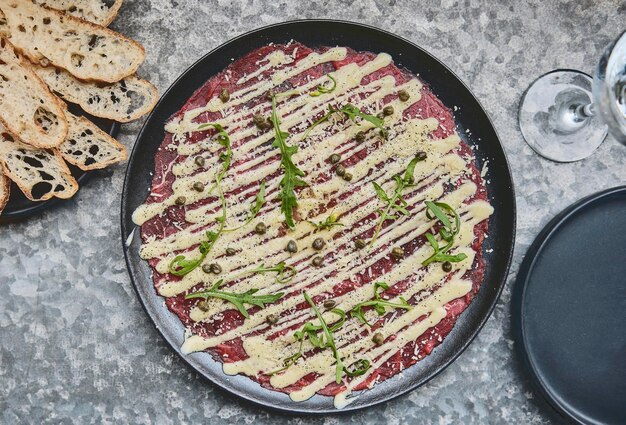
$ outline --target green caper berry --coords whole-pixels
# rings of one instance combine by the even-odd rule
[[[422,151],[420,151],[416,154],[415,158],[416,158],[420,161],[426,160],[427,156],[426,152]]]
[[[343,166],[340,164],[336,166],[335,173],[340,177],[344,175],[346,171],[344,166]]]
[[[355,245],[358,249],[362,249],[365,248],[367,244],[366,243],[363,239],[356,239],[355,244]]]
[[[210,307],[208,302],[205,300],[201,300],[201,301],[197,303],[197,306],[201,311],[205,311],[203,312],[209,311]]]
[[[332,154],[329,159],[331,164],[335,164],[339,162],[341,160],[341,156],[337,154]]]
[[[385,115],[384,114],[383,112],[379,112],[376,116],[377,116],[377,118],[383,119]]]
[[[219,99],[223,102],[225,103],[226,102],[230,99],[230,93],[227,88],[222,88],[219,95]]]
[[[393,115],[394,111],[394,110],[393,106],[389,105],[383,108],[383,114],[384,116],[388,116]]]
[[[394,258],[399,259],[400,259],[405,256],[403,255],[405,254],[403,249],[400,247],[394,247],[391,252],[391,254]]]
[[[383,345],[385,337],[381,334],[383,333],[378,332],[373,335],[372,340],[377,346]]]
[[[199,192],[200,192],[204,191],[205,187],[205,185],[201,182],[195,182],[193,185],[193,189]]]
[[[227,248],[226,251],[226,256],[233,256],[238,252],[233,248]]]
[[[265,234],[267,230],[267,226],[262,222],[259,222],[255,227],[255,232],[260,235]]]
[[[269,314],[266,318],[267,323],[272,324],[272,325],[277,323],[278,321],[279,320],[277,315],[273,314]]]
[[[298,250],[296,242],[294,240],[290,240],[287,245],[286,247],[286,251],[292,253],[296,253]]]
[[[175,204],[180,206],[185,205],[186,201],[186,197],[182,196],[180,196],[175,199]]]
[[[324,262],[324,258],[320,256],[317,256],[313,258],[312,262],[313,266],[317,267],[321,267],[322,266]]]
[[[346,171],[342,177],[344,180],[349,182],[350,181],[353,179],[353,175],[351,173],[347,172]]]
[[[365,133],[362,131],[360,131],[356,133],[355,140],[359,143],[361,143],[365,141]]]
[[[222,273],[222,269],[220,265],[216,263],[212,263],[210,266],[210,269],[211,273],[218,274]]]
[[[205,164],[205,160],[202,156],[198,156],[195,158],[195,162],[197,166],[203,167]]]
[[[259,114],[255,114],[253,117],[253,121],[256,126],[260,129],[265,129],[267,124],[267,120],[266,119],[263,115]]]
[[[211,273],[211,266],[208,264],[204,264],[202,267],[203,272],[207,273]]]
[[[265,95],[266,99],[270,101],[271,101],[275,94],[272,88],[265,93]]]
[[[400,90],[398,93],[399,99],[404,102],[408,100],[409,100],[410,96],[408,92],[405,90]]]
[[[331,299],[327,299],[329,300],[325,300],[323,304],[324,308],[329,309],[331,309],[335,307],[337,302]]]
[[[452,271],[452,266],[451,262],[447,261],[442,264],[442,270],[443,268],[444,272],[448,272]]]
[[[321,238],[317,238],[313,241],[312,246],[315,250],[320,250],[324,248],[325,244],[325,243],[324,239],[320,237]]]

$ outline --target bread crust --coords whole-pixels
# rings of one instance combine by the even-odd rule
[[[64,0],[34,0],[34,2],[42,6],[57,10],[61,12],[98,25],[107,26],[117,17],[120,8],[124,0],[117,0],[109,7],[108,12],[104,20],[96,20],[87,18],[86,13],[81,13],[80,10],[71,11],[70,8],[63,5],[68,2]],[[76,8],[75,1],[71,4]]]
[[[10,195],[10,179],[5,175],[3,170],[0,165],[0,215],[8,202]]]

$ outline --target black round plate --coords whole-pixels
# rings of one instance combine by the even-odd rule
[[[513,327],[519,354],[536,388],[557,412],[572,421],[582,424],[626,424],[626,185],[598,193],[575,203],[555,217],[542,231],[531,246],[521,266],[515,286],[513,304]]]
[[[8,202],[4,209],[0,214],[0,224],[19,221],[40,213],[45,210],[56,205],[64,200],[59,198],[53,197],[45,201],[32,201],[25,197],[19,188],[15,183],[11,182],[10,193],[10,197]],[[116,136],[119,130],[119,124],[115,121],[91,116],[82,111],[77,105],[69,104],[68,109],[73,114],[86,117],[104,131],[113,137]],[[93,171],[84,171],[75,166],[68,163],[71,173],[77,181],[80,187],[93,173]]]
[[[136,290],[148,314],[168,343],[192,367],[215,384],[243,398],[271,408],[293,413],[317,413],[336,412],[332,398],[319,395],[300,403],[291,401],[287,395],[265,389],[245,376],[227,376],[222,371],[221,364],[206,353],[180,354],[184,329],[178,318],[166,309],[163,298],[156,295],[147,263],[139,258],[140,239],[131,218],[132,213],[145,199],[149,191],[154,163],[153,156],[164,137],[164,124],[205,81],[225,68],[232,60],[269,43],[286,43],[293,39],[310,46],[347,46],[360,51],[386,52],[392,55],[396,63],[419,75],[448,107],[459,106],[456,116],[459,134],[469,143],[474,146],[479,166],[489,160],[487,176],[489,197],[496,210],[490,220],[490,234],[484,245],[487,266],[483,285],[478,295],[446,339],[431,355],[397,376],[363,393],[343,411],[350,411],[383,402],[420,386],[446,367],[465,349],[481,328],[495,305],[505,281],[512,253],[515,229],[515,208],[512,182],[506,158],[496,133],[486,113],[467,87],[445,66],[425,51],[414,44],[393,34],[371,27],[349,22],[322,20],[307,20],[282,23],[256,30],[235,38],[207,54],[183,73],[163,96],[143,127],[130,157],[123,192],[121,216],[122,237],[128,269]],[[129,246],[125,243],[134,230],[136,231]]]

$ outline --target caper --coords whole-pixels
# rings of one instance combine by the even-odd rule
[[[267,323],[272,324],[272,325],[277,323],[278,321],[279,320],[277,315],[275,314],[269,314],[266,318]]]
[[[209,264],[204,264],[202,267],[203,272],[207,273],[211,273],[211,268]]]
[[[372,340],[377,346],[379,346],[383,344],[385,339],[382,333],[378,332],[373,335]]]
[[[321,238],[317,238],[313,241],[312,246],[315,250],[320,250],[324,248],[325,244],[325,243],[324,239],[320,237]]]
[[[220,274],[222,271],[222,269],[220,265],[216,263],[212,263],[211,265],[210,263],[210,272],[216,274]]]
[[[452,271],[452,266],[451,262],[447,261],[445,261],[442,265],[442,270],[443,268],[444,272],[448,272]]]
[[[204,191],[205,187],[205,185],[201,182],[195,182],[193,185],[193,189],[199,192],[200,192]]]
[[[273,90],[274,89],[269,89],[265,94],[266,99],[271,101],[275,94]]]
[[[233,256],[238,252],[233,248],[227,248],[226,251],[226,256]]]
[[[383,114],[384,116],[388,116],[393,115],[394,111],[394,110],[393,106],[389,105],[383,108]]]
[[[376,118],[383,119],[385,115],[384,114],[383,112],[379,112],[376,116],[378,117]]]
[[[255,114],[253,117],[253,121],[256,126],[260,129],[268,129],[271,124],[269,123],[267,118],[260,114]]]
[[[362,249],[366,247],[367,244],[366,243],[364,240],[359,238],[360,239],[356,239],[355,244],[355,245],[358,249]]]
[[[265,234],[267,230],[267,226],[262,222],[259,222],[255,227],[255,232],[260,235]]]
[[[321,256],[317,256],[313,258],[312,262],[313,266],[317,267],[321,267],[322,266],[324,262],[324,258]]]
[[[403,248],[399,247],[394,247],[391,252],[391,254],[394,258],[399,259],[400,259],[405,256],[403,255],[405,254]]]
[[[329,300],[325,300],[323,304],[324,308],[329,309],[331,309],[335,307],[337,302],[331,299],[327,299]]]
[[[350,181],[353,179],[353,175],[351,173],[347,172],[346,171],[342,177],[344,180],[349,182]]]
[[[197,306],[201,311],[205,311],[203,312],[209,311],[210,307],[208,302],[205,300],[201,300],[201,301],[197,303]]]
[[[426,152],[422,151],[420,151],[414,156],[420,161],[426,160],[427,156]]]
[[[341,156],[337,154],[332,154],[329,159],[331,164],[335,164],[339,162],[341,160]]]
[[[223,102],[225,103],[226,102],[230,99],[230,93],[228,89],[224,88],[222,88],[219,95],[219,99]]]
[[[197,166],[203,167],[205,164],[205,160],[202,156],[198,156],[195,158],[195,162]]]
[[[290,240],[287,245],[286,247],[286,251],[292,253],[296,253],[298,250],[296,242],[294,240]]]
[[[365,141],[365,133],[362,131],[360,131],[356,133],[355,140],[359,143],[361,143]]]
[[[175,204],[178,205],[185,205],[186,201],[186,197],[184,196],[180,196],[175,199]]]
[[[340,164],[336,166],[335,173],[340,177],[344,175],[346,171],[344,166],[343,166]]]
[[[404,102],[408,100],[409,100],[410,96],[408,92],[405,90],[400,90],[398,93],[399,99]]]

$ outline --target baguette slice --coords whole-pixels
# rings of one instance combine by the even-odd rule
[[[4,128],[0,127],[0,163],[5,173],[23,192],[27,198],[33,201],[41,201],[49,199],[54,196],[65,199],[74,195],[78,189],[78,185],[57,149],[49,150],[35,148],[17,141]]]
[[[0,169],[0,213],[2,212],[7,203],[9,199],[10,193],[10,180],[4,173],[1,166]]]
[[[33,2],[45,7],[59,10],[69,15],[103,26],[108,26],[115,18],[122,4],[122,0],[32,0]]]
[[[83,170],[87,170],[100,169],[112,164],[125,160],[128,156],[125,147],[86,118],[76,116],[66,111],[69,125],[69,129],[67,138],[59,148],[61,154],[65,161],[75,165]]]
[[[0,0],[0,11],[5,17],[0,16],[0,32],[5,34],[16,47],[33,62],[50,63],[67,70],[79,79],[115,82],[134,73],[145,58],[145,52],[140,44],[108,29],[74,17],[65,15],[59,11],[39,6],[27,0]]]
[[[158,99],[158,93],[155,87],[150,83],[133,75],[125,78],[116,83],[108,84],[82,81],[77,79],[65,70],[51,66],[45,67],[34,65],[34,69],[37,74],[48,86],[51,90],[55,92],[66,101],[80,105],[83,110],[91,115],[110,119],[120,122],[127,122],[137,119],[151,111]]]
[[[46,85],[36,74],[28,64],[15,51],[9,42],[0,37],[0,122],[12,133],[16,135],[24,142],[36,147],[45,148],[55,147],[61,144],[67,135],[67,123],[64,111],[65,107],[62,101],[52,94]]]

